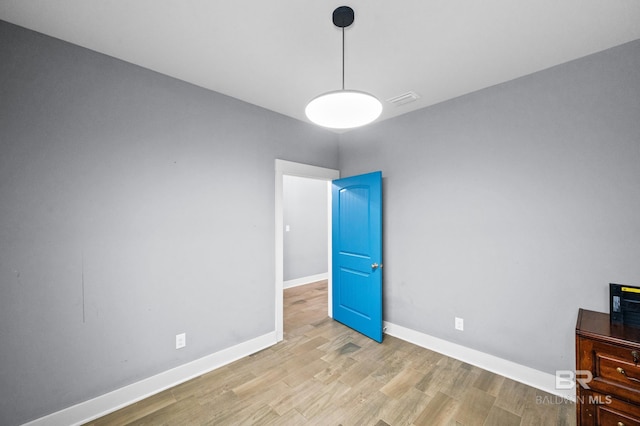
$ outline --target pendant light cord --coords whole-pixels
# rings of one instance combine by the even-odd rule
[[[344,92],[345,88],[345,29],[346,28],[342,27],[342,89]]]

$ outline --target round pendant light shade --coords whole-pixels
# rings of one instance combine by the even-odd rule
[[[310,121],[320,126],[336,129],[349,129],[362,126],[371,123],[381,115],[382,109],[382,103],[374,96],[364,92],[353,90],[345,90],[344,79],[344,29],[353,23],[355,15],[353,9],[347,6],[341,6],[334,10],[332,17],[335,26],[342,29],[342,90],[325,93],[311,100],[305,108],[305,114]]]
[[[371,123],[379,117],[382,111],[382,104],[377,98],[367,93],[353,90],[339,90],[326,93],[319,96],[310,101],[305,110],[306,116],[314,123],[320,126],[337,129],[348,129],[362,126]]]

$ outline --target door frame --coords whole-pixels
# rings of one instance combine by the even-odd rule
[[[284,332],[283,327],[284,267],[284,221],[283,198],[283,176],[286,175],[327,181],[329,184],[332,180],[340,178],[340,172],[336,170],[278,159],[275,159],[275,166],[275,320],[276,342],[283,341]],[[332,318],[332,262],[331,201],[331,189],[328,183],[327,198],[328,196],[328,273],[328,315]]]

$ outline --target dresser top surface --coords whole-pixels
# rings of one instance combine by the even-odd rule
[[[632,342],[640,345],[640,328],[611,323],[609,314],[584,309],[580,308],[576,328],[576,334],[582,336],[604,340]]]

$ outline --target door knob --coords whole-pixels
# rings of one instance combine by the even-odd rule
[[[378,268],[380,266],[376,263],[373,263],[371,266],[372,270],[373,268],[374,270]]]

